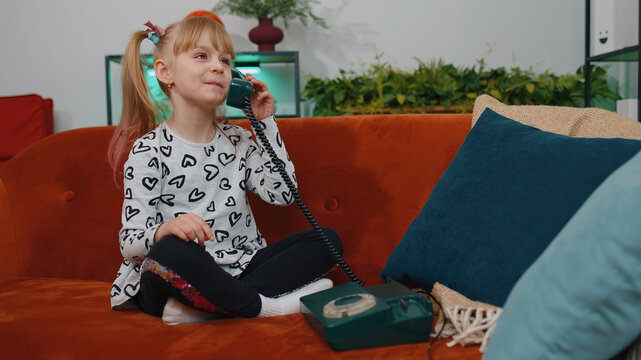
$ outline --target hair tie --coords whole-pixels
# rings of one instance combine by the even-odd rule
[[[148,27],[146,30],[148,34],[147,33],[147,38],[151,40],[154,44],[155,45],[157,45],[165,34],[165,30],[161,27],[157,25],[155,25],[149,21],[147,21],[144,25]]]

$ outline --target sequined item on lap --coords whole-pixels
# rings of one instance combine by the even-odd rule
[[[220,313],[222,309],[217,309],[216,306],[209,301],[193,286],[188,283],[180,276],[171,270],[152,259],[147,258],[142,262],[141,273],[149,271],[161,277],[165,281],[171,284],[175,288],[179,289],[183,297],[191,301],[193,305],[199,309],[209,312],[213,312]]]

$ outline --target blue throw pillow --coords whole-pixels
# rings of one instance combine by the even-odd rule
[[[484,359],[610,359],[641,334],[641,152],[610,176],[587,200],[544,252],[519,280],[510,294],[489,343]]]
[[[575,138],[546,132],[517,122],[486,109],[469,133],[456,156],[433,190],[427,202],[387,261],[381,276],[428,288],[437,281],[474,300],[502,306],[514,284],[526,269],[533,263],[592,192],[606,177],[641,149],[641,141],[621,139]]]

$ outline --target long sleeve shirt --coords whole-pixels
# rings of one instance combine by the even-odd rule
[[[205,144],[191,142],[177,136],[164,121],[156,128],[135,141],[124,166],[124,200],[122,210],[122,227],[119,233],[119,242],[123,260],[111,289],[111,305],[113,309],[125,308],[131,305],[129,301],[138,291],[140,278],[140,266],[154,242],[155,232],[161,224],[185,213],[193,213],[203,218],[212,229],[215,240],[205,242],[205,249],[222,268],[233,276],[240,275],[257,250],[267,245],[257,227],[247,200],[247,189],[267,202],[277,205],[289,205],[292,201],[292,195],[275,169],[267,152],[252,139],[250,131],[234,125],[219,125],[213,140]],[[277,155],[284,162],[286,171],[296,185],[295,174],[273,116],[262,121],[265,133]]]

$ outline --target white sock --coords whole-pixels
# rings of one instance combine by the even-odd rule
[[[167,325],[176,325],[204,321],[213,319],[215,316],[214,314],[194,309],[185,305],[174,298],[169,298],[164,307],[162,318],[163,323]]]
[[[259,295],[262,303],[261,310],[258,317],[266,317],[284,315],[296,313],[300,311],[300,307],[299,302],[301,297],[324,290],[331,288],[334,285],[331,279],[323,278],[302,287],[288,294],[275,298],[271,298]]]

